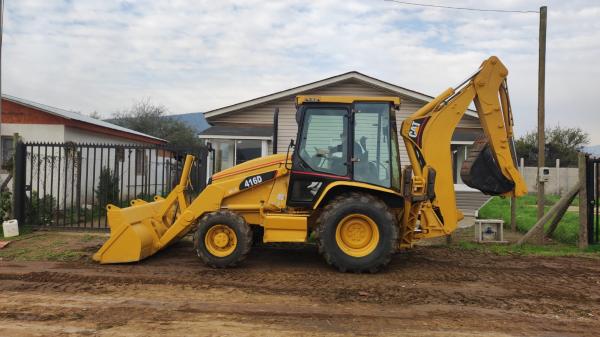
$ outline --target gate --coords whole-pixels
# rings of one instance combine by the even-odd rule
[[[107,230],[106,204],[110,203],[120,207],[127,207],[132,199],[143,199],[150,202],[155,195],[166,196],[177,183],[182,169],[186,154],[194,154],[197,160],[190,174],[192,193],[198,194],[206,185],[206,167],[207,149],[203,147],[181,148],[159,145],[80,144],[72,143],[18,143],[15,154],[15,215],[20,223],[37,228],[103,230]]]
[[[599,210],[600,204],[599,200],[600,196],[600,181],[599,177],[600,163],[600,158],[587,158],[586,165],[586,185],[588,206],[587,211],[588,241],[589,244],[600,243],[600,214]]]

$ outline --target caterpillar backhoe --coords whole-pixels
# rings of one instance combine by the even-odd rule
[[[111,236],[93,257],[101,263],[118,263],[138,261],[152,255],[193,230],[195,253],[208,265],[217,268],[236,266],[249,252],[257,232],[264,243],[285,242],[306,242],[313,239],[327,262],[342,271],[361,272],[376,272],[387,264],[396,251],[410,248],[421,239],[451,234],[463,216],[456,206],[452,169],[451,137],[461,119],[473,101],[486,136],[476,141],[461,169],[461,175],[465,183],[490,195],[519,196],[526,193],[526,186],[516,167],[513,139],[513,122],[506,80],[508,71],[497,57],[489,57],[475,74],[456,89],[449,88],[403,121],[398,132],[396,122],[400,101],[399,97],[358,97],[296,96],[298,132],[295,144],[291,143],[287,154],[276,154],[249,161],[213,175],[205,189],[189,204],[185,196],[189,170],[195,158],[187,156],[180,182],[166,198],[156,197],[152,203],[134,199],[130,208],[107,205],[107,213]],[[401,169],[398,136],[403,140],[411,164]]]

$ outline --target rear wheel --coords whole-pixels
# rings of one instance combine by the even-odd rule
[[[359,272],[376,272],[387,265],[396,249],[398,238],[398,229],[397,222],[392,212],[384,202],[370,194],[362,193],[351,193],[338,196],[326,206],[317,221],[318,226],[316,231],[317,243],[319,247],[319,251],[324,257],[328,264],[333,265],[341,271]]]
[[[230,211],[221,211],[207,214],[202,218],[198,224],[197,230],[194,236],[194,245],[197,255],[208,265],[215,268],[221,268],[232,267],[238,264],[244,260],[250,250],[252,243],[252,232],[250,226],[245,222],[244,218]]]

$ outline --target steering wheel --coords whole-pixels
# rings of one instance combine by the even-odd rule
[[[319,148],[315,146],[314,148],[315,150],[315,157],[327,158],[327,159],[331,156],[331,152],[327,149],[323,148]]]

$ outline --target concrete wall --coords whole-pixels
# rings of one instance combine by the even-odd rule
[[[2,136],[12,136],[16,133],[19,133],[24,142],[65,142],[65,126],[58,124],[22,124],[2,123]]]
[[[558,168],[550,168],[550,177],[548,182],[546,182],[544,186],[546,194],[550,194],[563,195],[571,189],[578,181],[578,168]],[[529,192],[537,192],[537,167],[521,167],[520,170],[523,175],[528,187]]]

